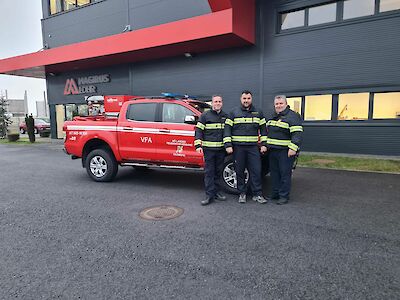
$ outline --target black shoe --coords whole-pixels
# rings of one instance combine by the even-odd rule
[[[206,206],[204,205],[208,205],[211,201],[210,197],[206,197],[205,199],[201,201],[201,205]]]
[[[226,200],[226,196],[225,196],[220,193],[216,193],[215,197],[213,198],[216,200],[220,201],[224,201]]]
[[[279,199],[279,196],[272,196],[268,198],[270,199],[268,200],[271,200],[271,202],[276,201],[280,200]]]
[[[277,205],[283,205],[288,203],[288,199],[286,198],[281,198],[277,201]]]

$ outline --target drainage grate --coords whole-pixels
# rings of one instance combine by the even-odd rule
[[[163,205],[162,206],[158,206],[146,208],[141,211],[139,215],[142,219],[149,220],[157,220],[155,221],[164,220],[168,220],[176,218],[183,214],[184,210],[181,208],[173,206]]]

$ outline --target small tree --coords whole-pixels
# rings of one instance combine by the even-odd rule
[[[8,131],[8,125],[9,127],[12,123],[10,116],[10,115],[8,112],[8,108],[9,102],[4,96],[0,95],[0,138],[6,138]]]

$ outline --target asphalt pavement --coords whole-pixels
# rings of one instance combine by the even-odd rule
[[[111,183],[95,183],[89,179],[79,160],[72,160],[61,151],[60,145],[40,144],[33,146],[18,146],[0,145],[0,299],[243,299],[400,299],[400,175],[396,175],[300,168],[296,170],[293,178],[292,201],[287,205],[247,203],[239,205],[235,196],[228,196],[228,200],[201,207],[200,200],[204,198],[202,172],[160,170],[138,171],[128,167],[121,168],[115,181]],[[177,206],[185,210],[179,218],[166,221],[151,221],[140,219],[139,214],[143,208],[164,204]],[[264,193],[268,193],[269,181],[267,176],[264,181]]]

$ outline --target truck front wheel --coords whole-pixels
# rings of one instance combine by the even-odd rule
[[[85,160],[85,166],[89,177],[95,181],[100,182],[107,182],[112,181],[115,177],[118,171],[118,165],[113,155],[107,151],[102,149],[95,149],[89,153]]]

